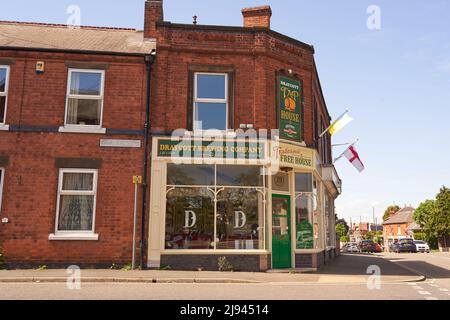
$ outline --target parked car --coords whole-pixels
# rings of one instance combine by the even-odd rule
[[[379,253],[383,252],[383,250],[382,246],[378,243],[376,243],[376,252]]]
[[[359,250],[362,252],[369,252],[373,253],[376,252],[376,243],[373,242],[373,240],[364,240],[360,242],[359,246]]]
[[[420,240],[415,240],[414,242],[416,246],[417,251],[420,252],[425,253],[430,253],[430,248],[428,244],[424,241]]]
[[[394,245],[394,252],[398,253],[405,252],[416,253],[417,251],[416,244],[415,244],[413,239],[401,239],[395,244]]]
[[[346,243],[343,248],[343,252],[348,252],[352,253],[355,252],[359,252],[359,247],[358,249],[357,243]]]

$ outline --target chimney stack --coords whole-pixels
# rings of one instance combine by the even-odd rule
[[[144,38],[156,38],[156,23],[164,21],[163,4],[163,0],[147,0],[145,3],[144,31]]]
[[[270,29],[270,20],[272,15],[272,11],[270,6],[258,6],[260,7],[246,8],[242,9],[242,13],[244,18],[244,27],[252,28],[253,27],[267,28]]]

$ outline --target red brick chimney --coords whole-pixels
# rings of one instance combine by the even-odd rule
[[[164,21],[163,4],[163,0],[146,0],[145,5],[144,29],[144,38],[156,38],[156,23]]]
[[[270,29],[270,20],[272,15],[272,11],[270,6],[258,6],[260,7],[246,8],[242,9],[242,13],[244,18],[244,27],[259,27],[266,28]]]

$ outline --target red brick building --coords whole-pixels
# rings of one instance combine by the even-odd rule
[[[131,257],[134,189],[131,176],[143,174],[143,147],[146,89],[146,57],[155,47],[154,41],[144,39],[143,32],[122,29],[82,27],[78,28],[56,25],[10,22],[0,22],[0,81],[5,98],[0,100],[0,163],[3,192],[1,199],[1,217],[5,219],[0,226],[0,241],[7,263],[11,265],[51,265],[72,263],[110,266],[112,262],[129,262]],[[120,147],[120,140],[124,140],[129,148]],[[79,216],[71,219],[70,214]]]
[[[146,1],[144,31],[91,28],[71,29],[63,26],[0,23],[0,69],[5,69],[7,104],[5,120],[0,133],[0,167],[2,171],[3,195],[0,215],[9,221],[0,226],[1,242],[8,264],[87,264],[102,265],[130,262],[132,249],[133,193],[132,176],[144,174],[146,103],[146,95],[150,94],[149,190],[143,216],[145,253],[140,257],[145,266],[178,269],[216,269],[224,256],[236,270],[265,270],[273,268],[318,267],[334,256],[336,245],[334,229],[334,199],[341,193],[341,182],[333,166],[329,135],[318,136],[331,124],[314,61],[314,47],[270,30],[271,7],[243,9],[244,27],[237,27],[176,24],[164,21],[162,1]],[[150,93],[147,86],[146,66],[156,45],[157,51],[152,71]]]

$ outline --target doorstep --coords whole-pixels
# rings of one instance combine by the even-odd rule
[[[292,268],[288,269],[275,269],[267,270],[266,273],[311,273],[316,272],[319,270],[316,268]]]

